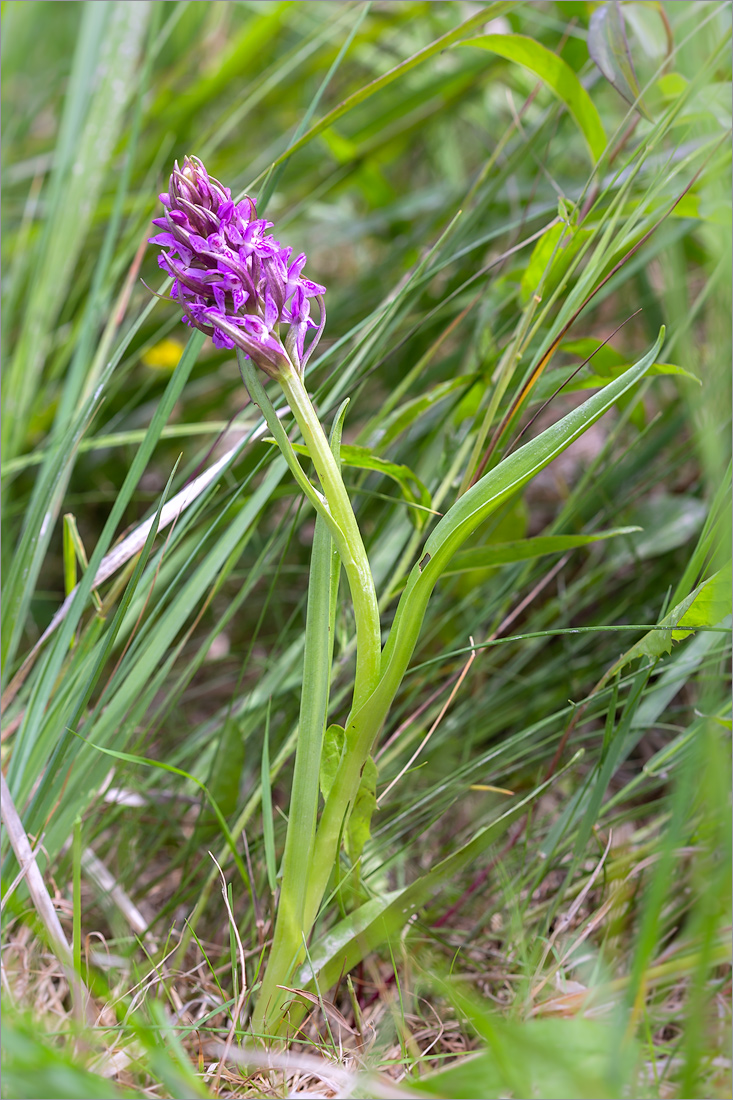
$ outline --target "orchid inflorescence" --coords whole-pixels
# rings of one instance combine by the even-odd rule
[[[186,156],[181,169],[176,161],[167,192],[160,195],[166,213],[152,222],[164,231],[149,239],[166,249],[158,258],[159,266],[174,279],[170,297],[182,307],[184,322],[208,334],[217,348],[240,348],[273,378],[294,368],[301,374],[320,337],[325,323],[324,288],[301,275],[307,259],[303,252],[291,260],[292,247],[284,247],[267,232],[273,223],[256,217],[255,201],[246,196],[237,204],[231,199],[231,191],[210,175],[199,158]],[[320,315],[318,324],[310,315],[311,298],[318,300]],[[305,342],[308,329],[316,330],[306,349]],[[288,326],[283,336],[279,326]]]

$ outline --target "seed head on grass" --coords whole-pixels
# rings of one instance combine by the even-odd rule
[[[149,239],[165,249],[158,258],[159,266],[174,279],[170,296],[183,310],[183,321],[212,337],[215,347],[231,349],[238,346],[273,378],[294,368],[302,375],[325,325],[324,287],[302,276],[307,257],[303,252],[291,260],[292,247],[281,245],[268,231],[273,223],[256,217],[255,202],[247,196],[235,205],[230,190],[209,174],[197,157],[185,157],[181,169],[176,161],[167,192],[159,195],[165,209],[163,215],[152,222],[164,231]],[[312,297],[318,300],[320,315],[318,324],[310,315]],[[315,330],[306,349],[307,330]]]

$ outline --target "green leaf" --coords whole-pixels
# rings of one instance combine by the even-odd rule
[[[569,239],[569,229],[566,224],[559,222],[548,228],[536,243],[531,255],[530,260],[523,273],[520,285],[522,302],[526,303],[539,286],[546,271],[550,265],[561,241]]]
[[[590,337],[567,342],[561,346],[561,350],[574,355],[583,360],[589,359],[588,370],[605,381],[619,377],[629,366],[628,358],[616,350],[608,343],[603,344],[596,338]],[[677,365],[669,363],[655,363],[649,368],[648,375],[682,376],[702,385],[701,380],[693,373]],[[587,378],[574,379],[569,388],[586,388],[599,383],[591,382]]]
[[[435,585],[460,547],[488,516],[567,448],[642,378],[656,358],[664,336],[663,328],[654,346],[637,364],[539,436],[512,454],[483,477],[458,500],[442,518],[424,544],[423,552],[407,581],[383,655],[383,676],[379,686],[364,708],[369,710],[367,721],[384,721],[376,717],[382,710],[385,715],[405,672],[416,643],[430,596]]]
[[[664,98],[669,99],[675,99],[685,93],[689,85],[689,81],[679,72],[673,71],[661,75],[656,82],[658,88]]]
[[[444,576],[475,569],[494,567],[531,559],[549,554],[558,553],[584,546],[600,541],[634,533],[640,531],[640,527],[630,526],[601,531],[586,535],[542,536],[499,544],[475,547],[456,553]]]
[[[565,104],[584,136],[594,164],[600,160],[606,148],[607,140],[600,116],[592,100],[569,65],[561,58],[531,38],[513,33],[512,35],[486,35],[470,39],[458,44],[464,46],[474,46],[493,52],[506,59],[522,65],[536,74],[558,97]]]
[[[319,779],[321,791],[324,801],[328,798],[343,750],[345,735],[344,727],[337,724],[330,724],[326,730],[324,737],[321,758]]]
[[[592,236],[592,230],[571,226],[562,222],[550,226],[537,242],[521,280],[520,288],[522,301],[526,304],[534,293],[539,291],[543,297],[555,289],[561,282],[571,263],[584,243]]]
[[[676,623],[679,628],[690,628],[686,630],[677,629],[673,633],[673,641],[681,640],[697,629],[715,626],[721,623],[731,610],[731,566],[729,565],[716,573],[697,589],[695,598]]]
[[[432,509],[432,498],[426,486],[408,466],[393,463],[376,455],[372,450],[363,446],[344,444],[341,448],[341,461],[343,465],[353,468],[377,472],[393,480],[399,487],[406,502],[412,506],[409,514],[416,527],[420,529],[424,526]],[[308,449],[300,444],[293,444],[292,448],[296,453],[308,456]]]
[[[353,809],[349,817],[347,829],[347,850],[352,863],[356,863],[360,856],[366,843],[371,836],[370,827],[372,816],[377,807],[376,788],[378,771],[374,760],[371,755],[367,759],[363,771],[360,785]]]
[[[653,120],[643,102],[630,53],[620,6],[617,0],[600,4],[591,16],[587,40],[589,54],[602,74],[628,103],[633,106],[649,121]]]
[[[416,507],[410,509],[410,517],[418,528],[423,528],[428,518],[428,514],[432,509],[432,498],[426,486],[407,465],[393,463],[376,455],[368,447],[344,444],[341,450],[341,458],[344,465],[356,468],[380,473],[390,478],[397,483],[405,500]]]
[[[86,1068],[72,1044],[60,1046],[57,1038],[52,1042],[39,1025],[37,1017],[24,1016],[8,1003],[3,1005],[3,1096],[9,1100],[28,1100],[35,1097],[53,1096],[61,1100],[111,1100],[134,1099],[138,1092],[118,1087],[109,1080]]]
[[[354,967],[369,952],[399,933],[413,915],[449,879],[478,858],[509,826],[569,768],[582,756],[582,750],[550,780],[541,784],[487,826],[479,830],[472,839],[406,887],[370,900],[330,930],[311,948],[309,958],[296,976],[295,985],[308,988],[316,978],[320,988],[327,988],[335,983],[341,975]]]
[[[374,433],[373,444],[384,451],[395,439],[426,412],[439,402],[457,390],[469,388],[480,376],[474,373],[458,376],[437,384],[426,392],[406,402],[380,421],[378,431]]]
[[[673,641],[682,640],[699,628],[717,626],[730,611],[731,568],[728,566],[703,582],[665,616],[654,630],[648,632],[617,661],[604,679],[618,671],[633,660],[642,657],[657,659],[671,651]]]
[[[265,730],[263,740],[261,767],[262,801],[263,834],[268,882],[272,894],[275,895],[277,874],[270,776],[269,745],[270,705],[268,701]]]
[[[587,1019],[583,1017],[507,1019],[496,1013],[491,1015],[467,997],[458,995],[454,986],[445,990],[459,1009],[466,1013],[486,1046],[474,1056],[460,1058],[441,1070],[420,1075],[419,1092],[447,1100],[472,1100],[476,1097],[529,1096],[583,1100],[588,1097],[616,1097],[630,1090],[639,1050],[632,1040],[619,1051],[612,1021]],[[618,1092],[619,1078],[629,1082],[628,1089]]]

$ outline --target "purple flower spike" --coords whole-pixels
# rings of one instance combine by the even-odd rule
[[[324,287],[301,276],[307,259],[303,253],[291,261],[292,248],[282,246],[267,232],[273,224],[256,217],[255,202],[246,196],[235,206],[230,191],[210,175],[197,157],[185,157],[181,169],[176,161],[167,192],[160,194],[164,215],[152,221],[161,231],[148,240],[164,249],[159,258],[159,266],[174,279],[170,298],[181,307],[183,322],[208,334],[217,348],[241,348],[259,367],[275,379],[294,368],[301,376],[325,326]],[[318,300],[319,323],[310,317],[310,298]],[[315,330],[306,350],[305,341],[308,330]]]

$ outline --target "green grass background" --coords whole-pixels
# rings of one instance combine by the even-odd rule
[[[450,505],[491,444],[490,464],[547,425],[646,352],[666,325],[661,364],[596,427],[488,522],[433,596],[416,653],[381,740],[378,793],[410,766],[380,802],[360,871],[325,908],[310,950],[341,973],[328,937],[336,925],[356,962],[350,978],[317,991],[352,1029],[319,1008],[295,1053],[339,1062],[355,1095],[716,1097],[730,1094],[729,564],[730,556],[730,4],[623,3],[632,70],[618,45],[612,64],[641,90],[643,111],[624,99],[589,58],[590,3],[316,2],[24,2],[3,3],[3,690],[3,772],[100,1015],[82,1029],[4,831],[4,1097],[280,1095],[323,1079],[263,1073],[243,1055],[242,958],[250,991],[271,926],[297,723],[312,513],[257,426],[232,357],[182,327],[175,309],[150,293],[165,290],[147,236],[174,159],[195,153],[234,192],[256,195],[281,240],[308,252],[308,273],[327,286],[327,328],[307,380],[326,425],[348,395],[345,441],[369,450],[346,474],[382,599],[385,626],[435,516]],[[236,444],[242,444],[191,507],[92,592],[103,555]],[[415,883],[416,917],[359,939],[354,910]],[[344,718],[353,663],[352,618],[341,590],[330,719]],[[475,645],[476,655],[451,704],[412,764]],[[596,346],[624,326],[545,409],[544,404]],[[75,581],[80,583],[63,623],[38,644]],[[221,864],[241,945],[233,932],[210,851]],[[560,346],[529,393],[524,384],[558,337]],[[226,1075],[207,1071],[230,1036]],[[621,265],[566,330],[567,323],[620,261]],[[467,867],[449,861],[463,845],[473,845]],[[489,34],[488,49],[458,43]]]

